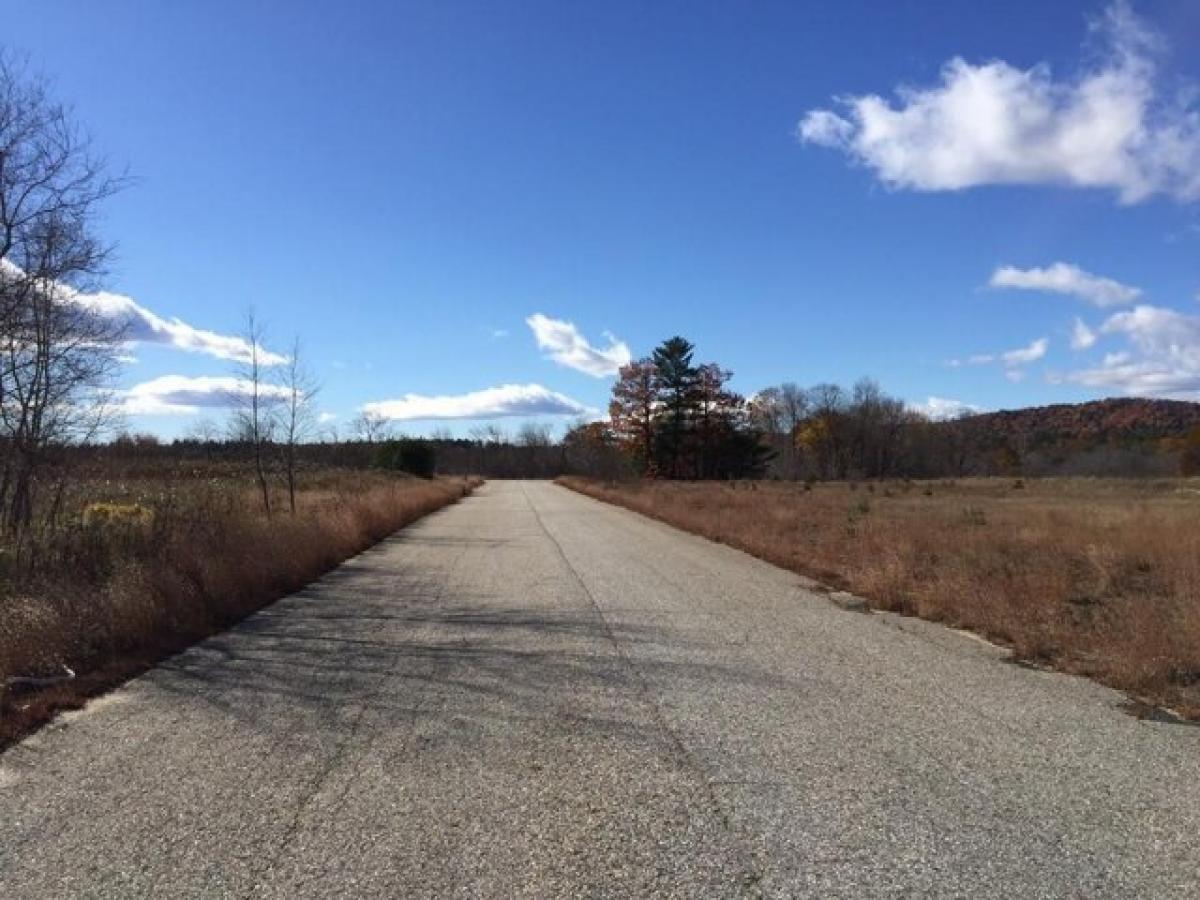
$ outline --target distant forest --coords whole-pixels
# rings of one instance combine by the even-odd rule
[[[732,373],[716,363],[696,363],[693,343],[675,336],[619,371],[606,420],[576,423],[557,441],[548,426],[528,422],[512,435],[493,425],[475,429],[468,438],[439,437],[412,439],[395,436],[387,422],[362,416],[352,424],[350,439],[309,442],[296,449],[306,464],[399,469],[417,474],[479,474],[490,477],[550,477],[573,473],[605,478],[841,480],[848,479],[959,477],[973,475],[1034,476],[1159,476],[1200,474],[1200,404],[1179,401],[1124,398],[971,415],[934,421],[865,378],[848,388],[826,382],[805,388],[790,382],[767,388],[748,399],[728,388]],[[221,440],[211,425],[169,447],[148,436],[123,436],[107,447],[75,448],[83,456],[155,457],[181,454],[212,459],[238,459],[250,453],[251,447],[239,434]]]

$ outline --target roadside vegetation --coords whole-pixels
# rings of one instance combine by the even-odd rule
[[[385,471],[301,467],[295,491],[280,477],[268,484],[269,500],[282,513],[266,514],[254,459],[237,462],[206,462],[184,457],[143,460],[132,452],[76,464],[52,503],[40,508],[32,526],[0,549],[3,628],[0,632],[0,746],[53,715],[56,710],[78,706],[87,697],[296,590],[329,569],[418,518],[464,496],[479,482],[465,478],[423,479]]]
[[[728,545],[836,588],[862,595],[875,607],[967,628],[1012,647],[1017,659],[1089,676],[1197,719],[1200,714],[1200,479],[1022,479],[979,478],[935,481],[694,483],[642,480],[622,482],[566,477],[559,482],[590,496],[625,507]]]

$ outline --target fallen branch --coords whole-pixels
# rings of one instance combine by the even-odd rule
[[[4,690],[16,687],[28,690],[37,690],[75,679],[77,675],[70,667],[63,665],[64,674],[49,676],[18,676],[7,680],[4,684]]]

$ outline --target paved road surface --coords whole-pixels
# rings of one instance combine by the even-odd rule
[[[1085,681],[1011,666],[983,643],[931,625],[835,609],[796,577],[743,555],[543,483],[490,483],[474,497],[420,523],[226,634],[198,646],[0,757],[0,897],[29,897],[812,897],[904,895],[1115,897],[1200,895],[1200,728],[1135,720],[1119,710],[1120,696]]]

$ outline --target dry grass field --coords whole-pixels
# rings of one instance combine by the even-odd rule
[[[1019,659],[1094,677],[1143,699],[1200,718],[1200,479],[1125,480],[1107,479],[968,479],[930,482],[826,483],[610,483],[564,477],[565,486],[736,547],[778,565],[865,597],[875,607],[964,627],[1011,646]]]
[[[294,590],[406,524],[464,496],[479,482],[464,478],[425,480],[371,471],[324,469],[304,473],[294,517],[281,491],[273,516],[266,517],[248,465],[158,461],[146,464],[103,464],[73,476],[26,541],[0,550],[0,689],[0,747],[65,707],[79,706],[83,699]],[[62,673],[65,665],[78,677],[49,685],[40,680]]]

